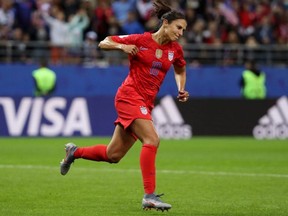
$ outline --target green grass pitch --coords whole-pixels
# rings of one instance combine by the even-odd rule
[[[172,209],[168,212],[142,210],[141,201],[143,194],[141,175],[139,169],[139,155],[141,146],[138,141],[119,164],[112,164],[82,160],[76,160],[67,176],[61,176],[59,172],[59,162],[64,156],[64,143],[72,141],[80,147],[100,143],[107,144],[110,138],[73,138],[0,138],[0,215],[7,216],[118,216],[161,215],[186,216],[288,216],[288,141],[270,140],[261,141],[246,137],[195,137],[190,140],[162,140],[157,157],[157,193],[165,193],[163,200],[172,204]]]

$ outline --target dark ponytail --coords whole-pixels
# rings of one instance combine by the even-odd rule
[[[154,8],[154,14],[159,18],[157,19],[161,19],[164,14],[170,11],[172,11],[171,7],[166,3],[162,0],[154,0],[153,4]]]
[[[168,3],[170,3],[170,1],[168,0],[154,0],[153,4],[154,8],[154,15],[158,17],[162,22],[164,18],[165,19],[170,23],[175,20],[178,19],[185,19],[185,15],[183,13],[172,9]]]

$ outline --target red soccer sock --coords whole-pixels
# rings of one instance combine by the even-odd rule
[[[149,144],[143,144],[142,149],[140,155],[140,164],[142,175],[143,182],[144,188],[145,193],[148,194],[154,193],[156,185],[156,169],[155,164],[157,149],[157,147],[153,145]]]
[[[107,147],[106,145],[94,145],[96,146],[82,147],[78,147],[74,154],[74,156],[77,160],[77,158],[81,158],[89,160],[98,161],[104,161],[109,162],[106,151]]]

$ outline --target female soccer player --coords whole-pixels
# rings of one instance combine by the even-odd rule
[[[142,142],[142,148],[140,156],[140,163],[145,193],[142,202],[143,209],[149,209],[153,208],[162,211],[170,209],[171,205],[160,200],[160,195],[155,195],[155,160],[160,141],[152,121],[151,112],[154,106],[154,101],[157,94],[167,72],[173,63],[175,74],[175,78],[178,89],[178,100],[185,103],[188,99],[189,95],[185,90],[186,76],[186,63],[183,56],[183,51],[180,45],[176,41],[182,36],[187,24],[184,14],[177,11],[173,10],[161,0],[154,0],[154,12],[161,21],[161,27],[154,33],[149,33],[120,36],[109,36],[99,43],[100,48],[106,50],[121,50],[129,55],[130,67],[130,71],[127,77],[118,90],[115,99],[115,106],[118,116],[115,122],[115,130],[109,145],[98,145],[86,147],[78,147],[72,143],[65,144],[66,156],[62,161],[60,167],[62,176],[67,173],[75,159],[81,158],[96,161],[105,161],[111,163],[118,163],[125,155],[138,139]]]

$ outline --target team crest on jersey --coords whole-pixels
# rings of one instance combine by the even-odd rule
[[[147,115],[148,113],[148,111],[146,107],[144,106],[140,106],[140,110],[142,114]]]
[[[160,59],[162,57],[163,51],[160,49],[156,49],[155,54],[156,58]]]
[[[168,51],[168,60],[171,61],[173,60],[174,56],[174,51]]]

